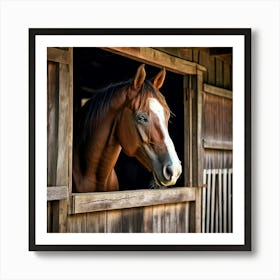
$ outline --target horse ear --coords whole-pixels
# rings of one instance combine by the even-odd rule
[[[164,82],[166,74],[166,71],[164,67],[156,76],[153,81],[153,85],[158,89],[160,89],[162,86]]]
[[[146,75],[145,68],[144,69],[145,65],[146,64],[142,64],[137,70],[137,72],[134,79],[134,89],[137,90],[143,85]]]

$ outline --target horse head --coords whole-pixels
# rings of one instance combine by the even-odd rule
[[[165,69],[161,70],[152,81],[146,80],[146,72],[143,64],[138,69],[133,81],[127,92],[125,105],[119,117],[117,132],[117,137],[124,152],[129,156],[136,157],[149,171],[153,172],[154,179],[157,185],[162,186],[167,186],[174,185],[182,172],[182,167],[173,143],[168,132],[168,124],[170,116],[170,110],[166,102],[164,97],[159,90],[162,86],[164,82],[166,73]]]

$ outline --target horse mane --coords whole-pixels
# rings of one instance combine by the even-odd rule
[[[110,108],[111,99],[115,92],[124,87],[132,85],[134,79],[130,79],[130,80],[119,82],[118,83],[110,84],[106,87],[95,91],[94,96],[87,101],[80,109],[75,117],[73,142],[75,151],[74,156],[79,158],[79,162],[82,174],[86,169],[86,164],[85,155],[91,138],[99,122],[104,114],[106,114]],[[147,80],[145,80],[142,86],[137,95],[141,95],[141,100],[140,104],[144,104],[148,96],[148,92],[158,99],[161,104],[166,110],[170,115],[170,110],[167,104],[163,95],[157,90],[156,90],[151,82]]]

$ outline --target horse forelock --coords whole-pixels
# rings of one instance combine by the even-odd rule
[[[150,81],[146,80],[143,84],[138,94],[139,96],[140,94],[140,104],[139,108],[140,110],[143,108],[148,106],[148,101],[147,103],[148,98],[156,98],[163,107],[164,110],[169,114],[171,113],[170,109],[166,101],[164,96],[160,93],[160,91],[156,89]]]

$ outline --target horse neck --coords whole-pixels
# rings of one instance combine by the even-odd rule
[[[97,188],[101,191],[118,190],[118,181],[114,169],[116,163],[120,153],[121,147],[115,137],[115,133],[118,121],[117,116],[115,116],[109,124],[104,121],[101,126],[104,127],[100,134],[102,134],[98,141],[101,149],[95,149],[92,154],[93,156],[97,156],[95,161],[92,167],[92,171],[96,178],[96,184]],[[109,126],[109,131],[107,130]]]
[[[87,153],[87,169],[85,175],[77,179],[81,183],[78,183],[82,192],[95,191],[109,191],[118,190],[118,181],[114,169],[121,150],[121,146],[116,139],[115,134],[118,123],[118,117],[125,101],[125,92],[116,92],[112,100],[114,108],[111,109],[101,117],[99,123],[95,124],[97,133],[95,133],[90,143]]]

